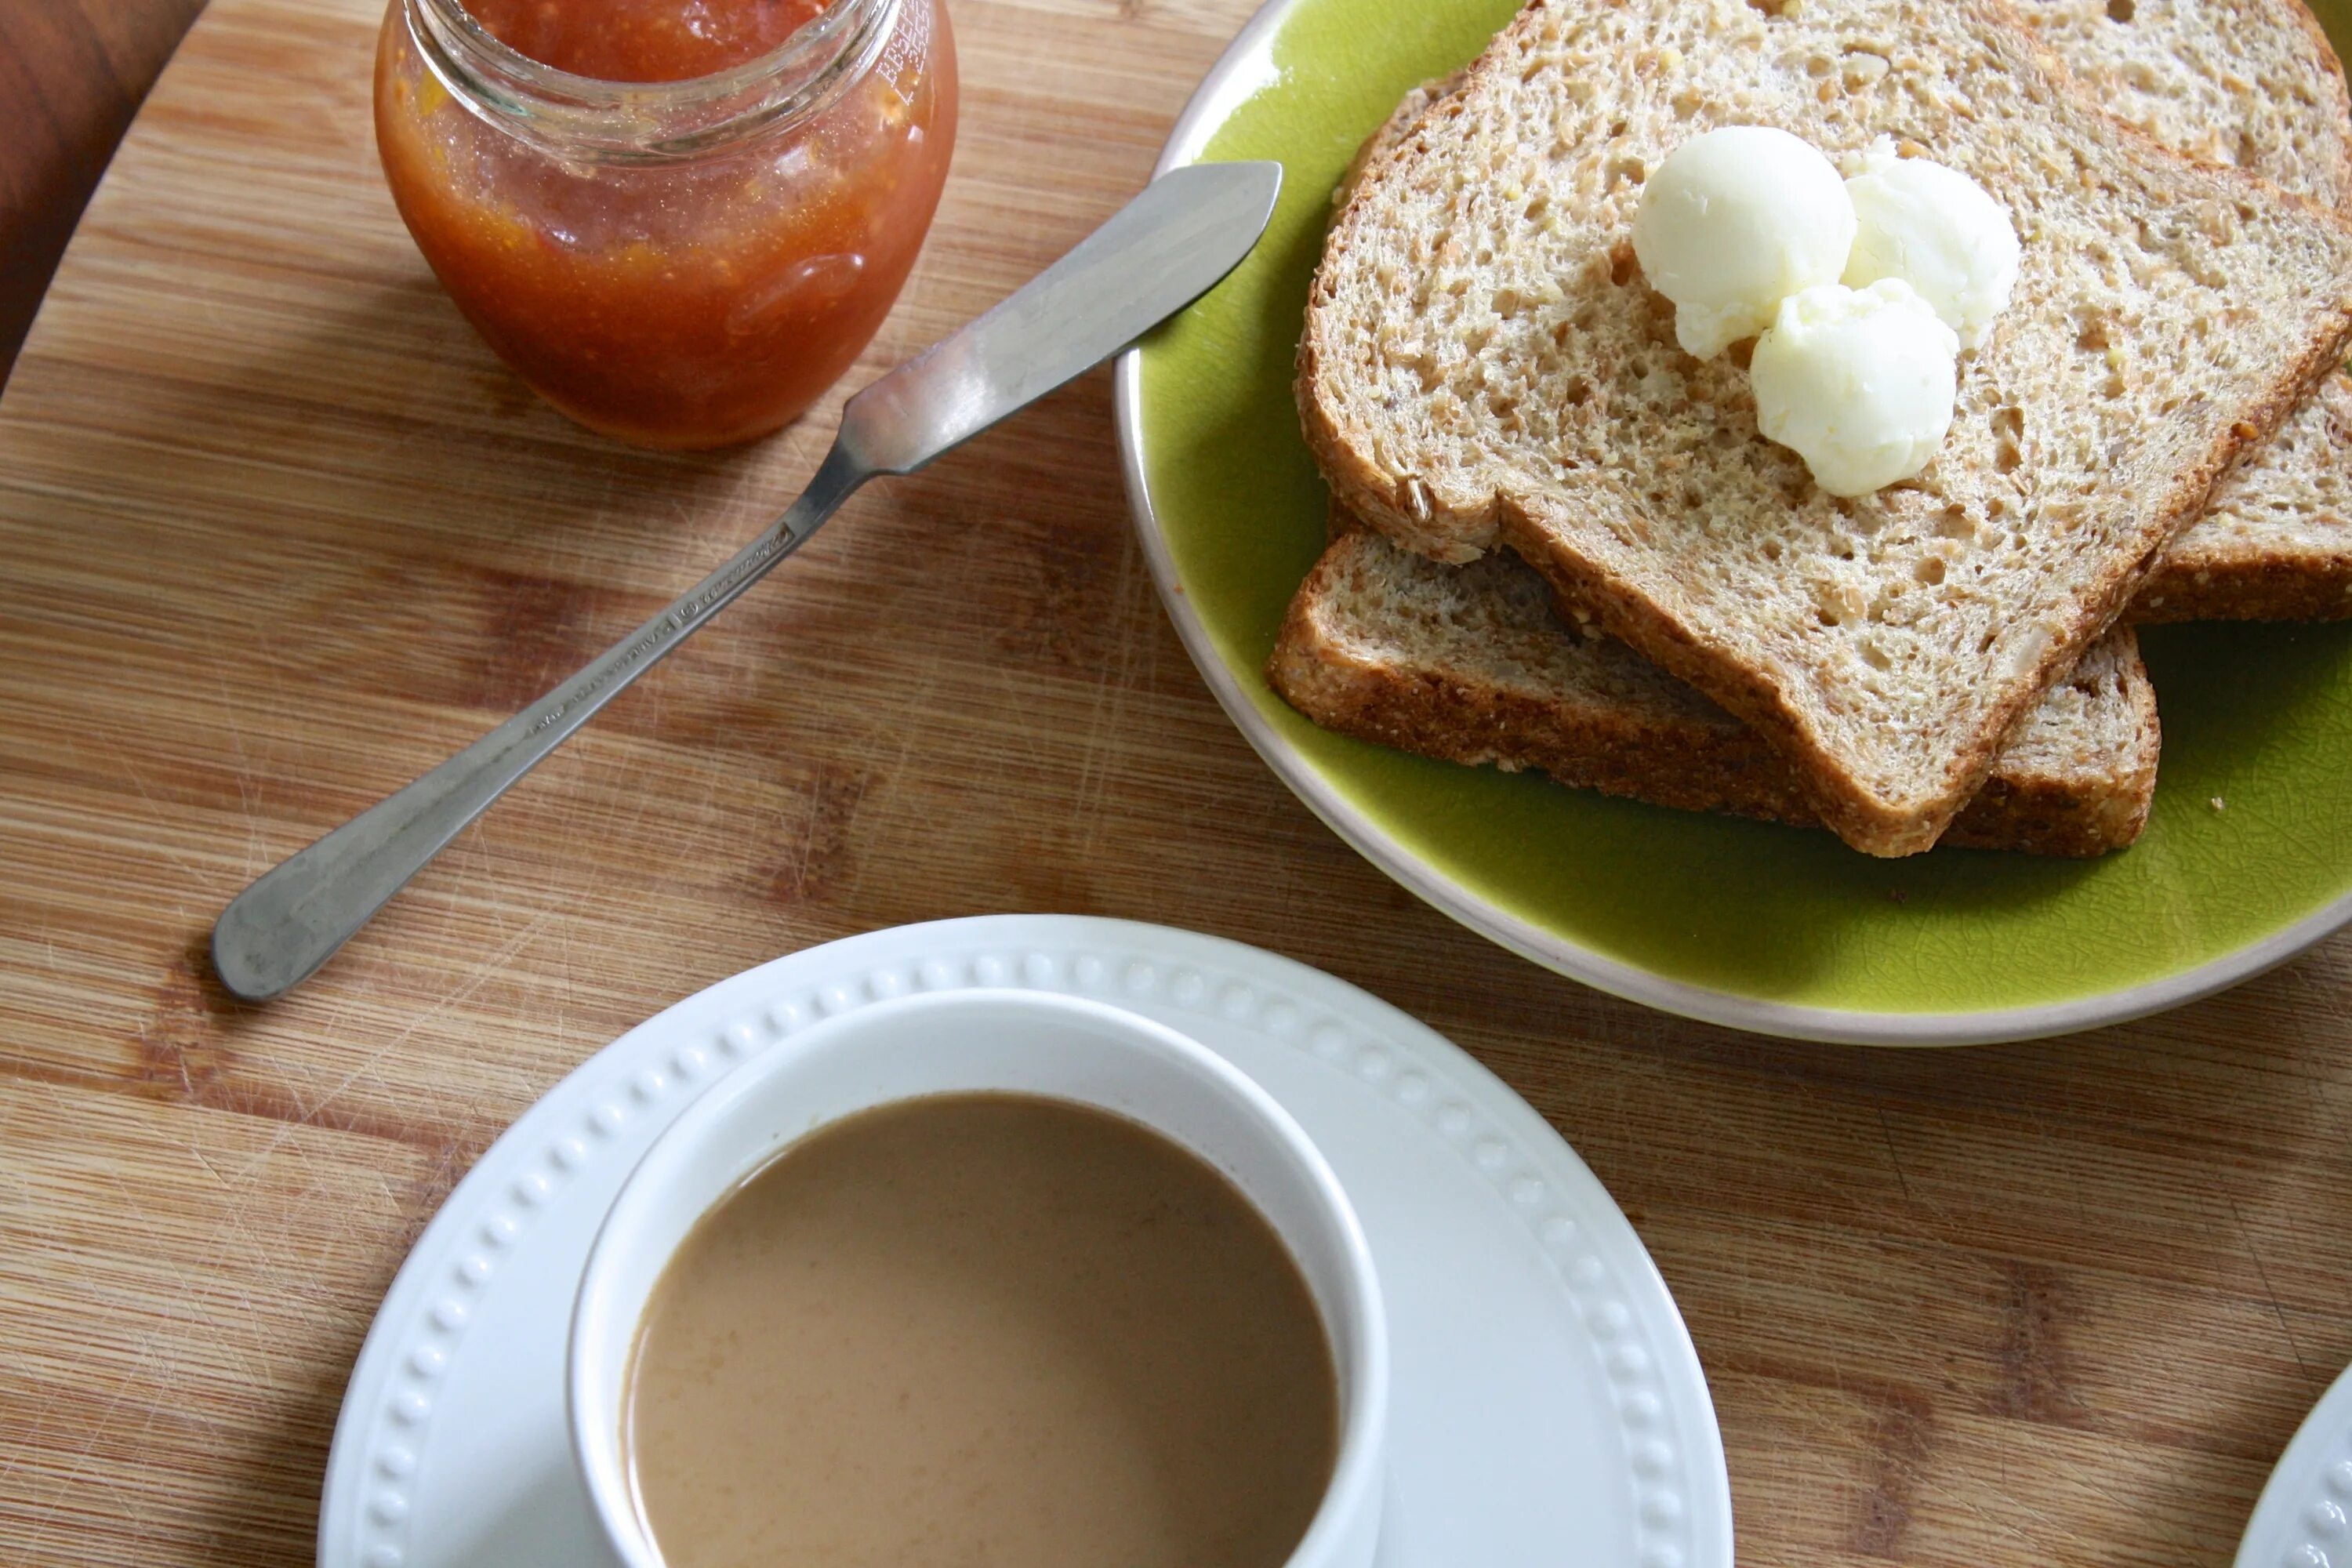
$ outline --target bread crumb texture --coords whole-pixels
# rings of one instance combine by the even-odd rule
[[[2105,108],[2176,151],[2209,162],[2230,164],[2333,209],[2352,205],[2352,121],[2341,65],[2310,12],[2295,0],[2025,0],[2018,9]],[[2352,616],[2352,510],[2347,510],[2347,472],[2352,468],[2352,384],[2340,373],[2297,407],[2277,437],[2252,454],[2216,488],[2207,514],[2179,537],[2130,609],[2141,622],[2205,619],[2334,619]],[[2121,345],[2113,350],[2120,373],[2130,374]]]
[[[2237,167],[2335,209],[2352,202],[2352,162],[2346,142],[2347,94],[2341,68],[2318,25],[2298,0],[2023,0],[2017,10],[2108,110],[2171,149],[2208,163]]]

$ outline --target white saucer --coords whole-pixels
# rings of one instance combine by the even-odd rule
[[[1226,1057],[1260,1082],[1317,1141],[1349,1194],[1370,1237],[1388,1302],[1394,1356],[1389,1495],[1379,1561],[1383,1568],[1590,1564],[1731,1568],[1731,1506],[1720,1435],[1696,1355],[1671,1297],[1632,1228],[1595,1178],[1542,1119],[1465,1053],[1405,1015],[1328,975],[1244,945],[1158,927],[1091,918],[998,916],[895,929],[801,952],[720,983],[633,1030],[584,1064],[523,1115],[458,1185],[415,1246],[380,1309],[346,1392],[324,1486],[320,1568],[574,1568],[609,1563],[572,1468],[562,1399],[566,1318],[590,1242],[621,1181],[654,1136],[702,1088],[754,1052],[782,1047],[808,1021],[918,989],[1023,987],[1097,996],[1171,1025]]]
[[[2322,1396],[2286,1447],[2259,1498],[2235,1559],[2235,1568],[2352,1568],[2352,1370],[2346,1371]]]

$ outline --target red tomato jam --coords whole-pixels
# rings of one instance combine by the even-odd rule
[[[503,359],[550,403],[588,426],[640,445],[714,447],[767,434],[798,416],[851,366],[885,318],[919,252],[946,175],[956,122],[956,72],[946,16],[934,0],[835,0],[835,31],[863,48],[811,36],[823,48],[779,48],[826,9],[821,0],[473,0],[481,27],[530,59],[503,62],[453,20],[457,0],[393,0],[379,45],[375,110],[380,153],[395,202],[417,245],[462,312]],[[765,126],[741,107],[762,89],[752,63],[774,59],[777,97],[801,89],[814,70],[811,56],[832,73],[810,103]],[[570,95],[529,61],[598,79],[593,93]],[[639,133],[650,101],[663,118],[656,145]],[[755,79],[747,89],[712,73],[740,68]],[[630,93],[602,83],[662,83]],[[692,99],[672,112],[665,93]]]

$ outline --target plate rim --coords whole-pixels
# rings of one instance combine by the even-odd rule
[[[2326,1562],[2326,1550],[2314,1537],[2304,1511],[2312,1502],[2326,1500],[2325,1444],[2342,1441],[2352,1427],[2352,1368],[2347,1368],[2333,1379],[2303,1418],[2279,1455],[2252,1510],[2233,1559],[2233,1568],[2273,1568],[2296,1562],[2298,1549],[2307,1554],[2301,1562]]]
[[[1354,983],[1277,952],[1190,929],[1103,916],[1000,912],[854,931],[748,967],[674,1001],[590,1052],[516,1115],[428,1218],[378,1300],[343,1390],[321,1486],[315,1558],[320,1568],[400,1568],[420,1449],[430,1439],[442,1377],[474,1314],[466,1303],[518,1264],[483,1263],[478,1240],[500,1230],[488,1250],[503,1257],[595,1160],[595,1145],[618,1137],[623,1171],[643,1156],[625,1125],[656,1114],[660,1127],[742,1061],[821,1019],[912,992],[1045,988],[1131,1006],[1131,997],[1235,1026],[1303,1052],[1411,1107],[1413,1074],[1396,1070],[1394,1051],[1451,1084],[1468,1120],[1448,1127],[1436,1100],[1414,1111],[1507,1205],[1552,1265],[1558,1289],[1592,1340],[1595,1353],[1636,1323],[1641,1334],[1608,1354],[1606,1409],[1628,1442],[1664,1409],[1682,1455],[1682,1500],[1655,1492],[1660,1472],[1628,1453],[1645,1527],[1687,1526],[1697,1568],[1731,1568],[1736,1527],[1720,1422],[1705,1369],[1677,1300],[1623,1207],[1563,1134],[1490,1068],[1434,1027]],[[1584,1195],[1567,1231],[1555,1237],[1539,1201],[1514,1190],[1531,1165],[1544,1187],[1559,1180]],[[1071,967],[1042,978],[1031,966],[1059,952]],[[1482,1143],[1491,1140],[1523,1161],[1490,1162]],[[1142,960],[1140,979],[1129,967],[1084,972],[1088,955],[1117,967]],[[1622,1307],[1583,1300],[1601,1284]]]
[[[1830,1043],[1899,1047],[1950,1047],[2029,1040],[2128,1022],[2215,994],[2294,958],[2352,921],[2351,892],[2250,943],[2172,974],[2086,995],[2021,1006],[1955,1011],[1884,1011],[1780,1002],[1675,979],[1610,956],[1509,912],[1444,875],[1376,824],[1265,719],[1218,652],[1180,576],[1145,475],[1140,379],[1143,348],[1132,345],[1118,354],[1113,372],[1114,421],[1131,517],[1159,596],[1192,662],[1230,721],[1278,778],[1335,834],[1393,880],[1453,920],[1526,960],[1612,995],[1683,1017],[1763,1035]],[[1273,36],[1306,0],[1265,0],[1223,51],[1178,115],[1152,170],[1153,179],[1197,159],[1209,137],[1271,75],[1255,63]]]

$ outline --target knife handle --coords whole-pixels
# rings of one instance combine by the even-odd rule
[[[229,992],[250,1002],[275,998],[311,974],[474,818],[624,689],[802,545],[874,471],[838,440],[785,515],[709,575],[563,682],[457,753],[290,858],[252,883],[227,906],[215,924],[211,949],[215,968]]]

